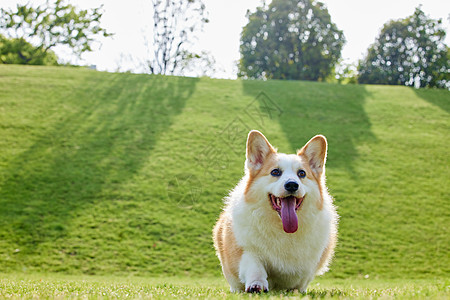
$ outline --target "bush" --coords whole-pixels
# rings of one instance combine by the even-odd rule
[[[23,39],[9,39],[0,34],[0,63],[5,64],[17,64],[40,65],[58,65],[57,61],[58,59],[56,55],[53,51],[49,50],[46,52],[42,50],[42,48],[34,46]]]

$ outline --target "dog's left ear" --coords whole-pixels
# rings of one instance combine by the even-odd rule
[[[302,149],[298,150],[297,155],[301,156],[305,156],[307,160],[312,171],[319,177],[324,173],[327,153],[327,141],[324,135],[317,135],[310,140]]]
[[[270,154],[276,153],[276,151],[273,147],[268,141],[262,133],[256,130],[249,131],[247,142],[246,155],[246,166],[249,170],[253,170],[257,171],[261,168],[264,162]]]

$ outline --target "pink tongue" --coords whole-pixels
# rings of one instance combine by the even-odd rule
[[[288,197],[281,200],[281,217],[283,225],[283,228],[286,233],[293,233],[297,231],[298,227],[298,220],[295,209],[296,203],[296,198],[294,197]]]

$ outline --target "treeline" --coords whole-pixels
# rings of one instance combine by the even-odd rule
[[[356,70],[341,65],[338,73],[342,47],[345,43],[344,33],[332,22],[327,9],[321,2],[310,0],[273,0],[270,4],[261,6],[253,13],[248,14],[248,24],[243,28],[240,47],[241,57],[239,64],[239,76],[244,78],[267,79],[288,79],[325,81],[336,77],[341,81],[375,84],[406,85],[421,87],[431,87],[450,88],[449,65],[449,50],[444,42],[446,33],[442,25],[442,21],[428,18],[420,7],[416,8],[414,14],[403,19],[390,21],[386,23],[375,41],[369,48],[365,57],[359,61]]]
[[[0,8],[0,15],[0,62],[4,64],[56,65],[58,64],[58,59],[53,50],[56,46],[64,46],[75,55],[79,57],[86,51],[92,51],[92,45],[100,35],[106,37],[113,35],[100,26],[100,19],[103,14],[102,7],[91,9],[81,10],[63,0],[57,0],[53,3],[47,2],[43,5],[35,7],[29,4],[22,5],[18,4],[15,10]]]
[[[248,22],[242,30],[240,46],[241,57],[238,66],[238,76],[242,78],[329,81],[352,83],[403,85],[419,87],[434,87],[450,89],[450,60],[449,49],[445,42],[446,33],[441,21],[430,18],[418,6],[412,16],[387,22],[363,59],[353,66],[343,64],[340,54],[346,41],[344,34],[331,19],[329,12],[323,3],[312,0],[273,0],[268,4],[264,4],[251,13],[247,14]],[[103,13],[102,8],[80,10],[62,0],[57,0],[35,8],[30,5],[17,5],[17,10],[0,9],[0,63],[19,64],[40,64],[53,65],[59,62],[52,48],[63,44],[79,57],[84,52],[92,50],[91,46],[99,36],[112,36],[99,24]],[[202,0],[178,1],[151,0],[153,9],[153,34],[146,37],[149,57],[141,63],[144,73],[182,75],[187,71],[202,75],[213,75],[215,71],[215,60],[208,52],[196,53],[189,52],[196,32],[201,31],[208,18]]]

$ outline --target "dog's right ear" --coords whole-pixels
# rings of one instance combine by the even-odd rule
[[[276,148],[275,150],[262,133],[256,130],[249,131],[247,142],[246,155],[246,167],[250,170],[260,170],[266,158],[271,154],[276,153]]]

